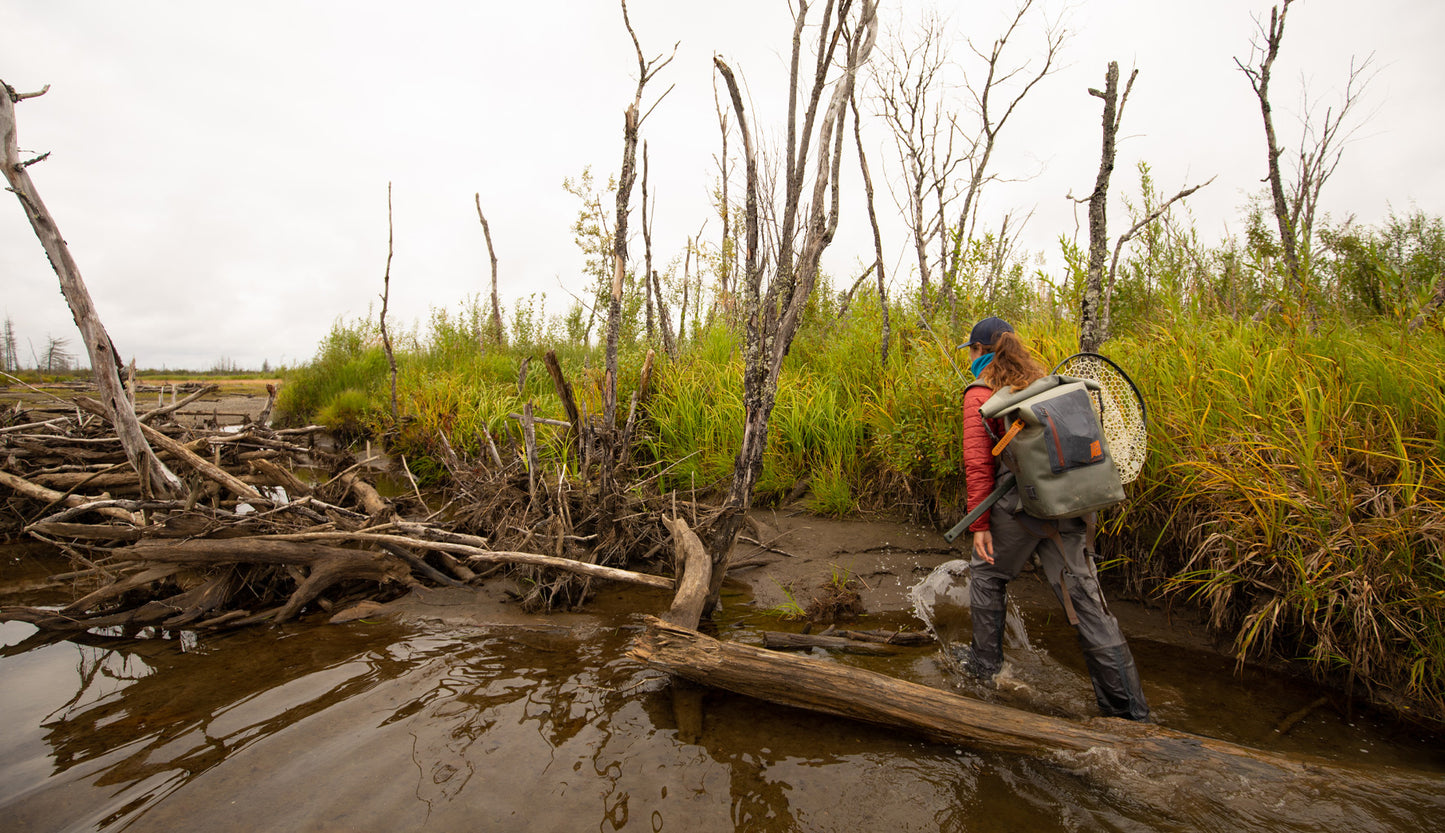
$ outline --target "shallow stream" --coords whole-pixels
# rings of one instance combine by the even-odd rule
[[[1298,783],[1255,780],[1232,772],[1130,772],[1102,750],[1087,760],[1023,758],[933,743],[891,730],[805,713],[722,692],[706,692],[701,734],[689,737],[675,722],[671,681],[623,656],[640,612],[662,610],[667,600],[654,591],[607,589],[587,613],[476,621],[459,613],[466,601],[443,595],[418,599],[404,616],[327,626],[314,621],[197,637],[130,639],[89,635],[58,641],[20,623],[0,624],[0,827],[9,831],[759,831],[1266,830],[1413,831],[1438,828],[1445,815],[1445,756],[1437,738],[1342,707],[1305,682],[1245,668],[1214,653],[1144,637],[1130,639],[1157,715],[1168,727],[1323,761],[1322,778]],[[1091,697],[1071,635],[1051,609],[1024,607],[1010,654],[1010,675],[998,688],[970,693],[1056,715],[1086,718]],[[0,550],[3,603],[61,604],[67,595],[26,589],[62,564],[29,546]],[[959,686],[936,646],[884,659],[841,656],[832,658],[938,687]],[[778,625],[734,586],[716,628],[721,638],[749,641]],[[890,613],[853,627],[900,627],[909,617]]]

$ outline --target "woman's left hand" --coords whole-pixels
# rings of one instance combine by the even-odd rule
[[[994,564],[994,549],[990,530],[982,530],[973,534],[972,542],[974,555],[989,564]]]

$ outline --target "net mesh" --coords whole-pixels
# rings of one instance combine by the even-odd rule
[[[1132,383],[1110,363],[1096,356],[1076,355],[1065,361],[1055,372],[1100,383],[1103,389],[1101,393],[1103,429],[1123,482],[1132,482],[1142,470],[1147,452],[1147,431],[1142,404]]]

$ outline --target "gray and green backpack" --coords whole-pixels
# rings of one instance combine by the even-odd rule
[[[1126,499],[1121,475],[1110,453],[1109,444],[1101,423],[1102,403],[1097,393],[1103,388],[1095,381],[1050,374],[1017,391],[1008,386],[1000,389],[979,409],[987,427],[990,419],[1002,419],[1006,429],[1002,436],[995,436],[994,453],[1015,476],[1022,509],[1033,517],[1048,519],[1076,518]]]

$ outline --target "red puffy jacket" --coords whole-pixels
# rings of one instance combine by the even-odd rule
[[[966,388],[964,395],[964,427],[963,452],[967,493],[967,507],[970,511],[982,502],[994,489],[997,462],[991,451],[995,443],[989,434],[979,410],[995,391],[985,385],[977,384]],[[971,533],[990,530],[990,512],[986,512],[968,528]]]

